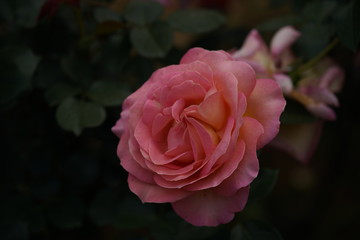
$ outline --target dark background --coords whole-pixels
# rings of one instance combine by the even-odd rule
[[[245,210],[237,215],[234,222],[215,228],[198,228],[190,226],[173,213],[169,204],[142,204],[128,189],[126,179],[128,174],[120,167],[116,152],[118,139],[111,131],[121,112],[120,103],[111,99],[103,100],[101,108],[106,111],[106,116],[99,124],[94,116],[87,117],[95,121],[81,125],[80,134],[75,134],[59,123],[57,112],[61,101],[50,96],[65,98],[72,90],[67,88],[62,92],[48,90],[57,83],[80,84],[86,92],[99,79],[122,82],[115,92],[125,95],[136,89],[159,67],[178,62],[189,47],[198,46],[210,49],[230,49],[240,47],[244,38],[252,27],[259,26],[268,41],[278,26],[289,24],[293,19],[270,21],[288,15],[301,16],[303,21],[296,26],[304,30],[302,44],[296,45],[296,53],[306,60],[316,55],[336,34],[332,28],[335,20],[331,17],[352,1],[331,1],[338,5],[334,8],[313,13],[305,7],[309,1],[186,1],[168,6],[169,11],[179,8],[217,8],[228,20],[224,26],[211,32],[196,34],[175,35],[174,42],[163,57],[149,57],[137,53],[129,36],[128,30],[113,24],[102,25],[102,32],[93,39],[81,38],[77,28],[77,18],[69,14],[69,9],[80,9],[85,19],[85,28],[93,29],[101,20],[89,17],[97,7],[103,6],[121,14],[128,1],[100,1],[94,5],[68,0],[58,8],[55,1],[44,10],[43,5],[35,6],[26,1],[5,1],[0,4],[0,86],[1,90],[0,141],[1,150],[0,165],[0,239],[88,239],[211,239],[240,239],[236,233],[237,224],[250,219],[264,220],[279,230],[284,239],[296,240],[305,239],[358,239],[360,205],[359,156],[360,119],[359,114],[360,54],[346,44],[340,43],[330,54],[344,69],[346,77],[342,92],[338,95],[341,106],[336,109],[337,121],[325,122],[320,142],[309,164],[299,163],[290,156],[278,150],[266,147],[260,156],[262,166],[279,169],[278,179],[272,192],[264,199],[250,202]],[[315,18],[323,13],[325,17],[316,24],[322,29],[329,29],[329,35],[314,30],[306,32],[306,24],[314,24]],[[96,100],[80,94],[75,99]],[[277,239],[264,236],[253,239]]]

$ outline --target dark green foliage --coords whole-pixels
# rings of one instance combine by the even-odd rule
[[[130,2],[125,10],[124,15],[125,19],[131,23],[142,26],[153,22],[159,18],[163,13],[163,9],[162,5],[157,2],[153,1],[140,1],[136,0]]]
[[[217,12],[209,10],[180,10],[182,11],[177,11],[170,15],[169,18],[170,25],[175,29],[181,32],[190,33],[202,33],[214,30],[218,27],[225,22],[225,17]]]
[[[80,101],[76,99],[70,97],[62,101],[57,109],[56,113],[56,117],[58,122],[60,126],[66,130],[73,131],[78,136],[84,128],[89,127],[94,127],[99,125],[105,120],[106,114],[105,109],[100,105],[90,102]]]
[[[359,11],[360,13],[359,1],[337,1],[333,0],[315,1],[300,1],[295,0],[291,1],[296,14],[292,15],[275,17],[257,26],[260,31],[275,31],[284,26],[289,25],[295,26],[301,33],[301,37],[296,43],[296,49],[299,56],[306,60],[308,60],[320,53],[333,39],[338,38],[343,45],[354,52],[355,52],[358,47],[360,39],[360,32],[359,28],[360,16]],[[273,1],[274,5],[281,4],[282,1]]]
[[[165,57],[172,45],[173,37],[173,33],[169,25],[165,22],[156,22],[152,24],[144,27],[137,27],[133,28],[130,35],[131,41],[134,47],[142,56],[150,58],[154,58]]]
[[[252,201],[264,198],[265,197],[271,192],[276,183],[279,171],[278,170],[262,168],[259,172],[259,173],[256,179],[250,184],[250,188],[249,201]]]
[[[344,6],[336,13],[335,18],[336,28],[337,34],[343,44],[347,47],[355,52],[358,49],[360,40],[360,5],[359,1],[352,1],[352,2]]]
[[[274,228],[270,225],[264,222],[259,221],[255,220],[250,220],[252,221],[248,221],[243,224],[238,224],[233,228],[231,233],[230,240],[281,240],[283,239],[279,232]]]
[[[194,34],[218,30],[226,21],[223,15],[212,10],[198,9],[182,9],[166,16],[163,5],[150,1],[133,1],[119,13],[106,6],[110,1],[95,1],[98,5],[87,5],[88,1],[80,1],[80,7],[64,3],[51,16],[39,17],[40,10],[46,0],[0,0],[0,144],[1,148],[0,167],[0,240],[52,239],[104,239],[108,240],[123,239],[177,240],[222,239],[282,239],[277,231],[267,224],[236,217],[229,225],[212,228],[191,226],[174,213],[169,204],[142,204],[127,187],[127,174],[122,168],[116,154],[116,148],[119,140],[110,130],[119,117],[123,100],[145,82],[158,67],[178,63],[185,50],[172,47],[175,31]],[[303,36],[296,49],[305,59],[315,55],[336,36],[346,48],[355,50],[359,42],[358,19],[359,1],[307,1],[293,0],[291,5],[296,8],[292,15],[272,20],[261,26],[263,30],[274,31],[287,24],[294,24],[301,30]],[[272,197],[270,193],[277,179],[278,170],[263,169],[251,186],[250,200],[257,200],[264,197],[268,200]],[[220,36],[207,35],[197,41],[212,49],[220,48],[227,50],[235,45],[223,47],[224,42],[230,39],[242,39],[248,31],[241,28],[241,34],[225,29],[215,32]],[[315,120],[301,106],[289,101],[281,120],[285,123],[303,123]],[[344,190],[340,187],[336,196],[342,196]],[[287,1],[275,0],[278,6]],[[353,152],[358,148],[353,144]]]

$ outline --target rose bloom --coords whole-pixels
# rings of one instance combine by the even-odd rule
[[[179,65],[174,65],[162,68],[153,73],[147,82],[124,101],[121,117],[112,130],[120,139],[117,151],[122,166],[128,173],[128,183],[131,191],[137,195],[143,202],[163,203],[170,202],[175,212],[181,217],[195,226],[214,226],[232,221],[235,213],[241,211],[246,204],[249,192],[249,185],[258,174],[259,166],[256,151],[272,140],[279,130],[279,118],[286,104],[280,86],[272,79],[256,79],[254,70],[246,63],[234,60],[226,51],[208,51],[201,48],[193,48],[184,55]]]

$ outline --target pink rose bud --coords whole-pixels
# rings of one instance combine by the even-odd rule
[[[124,101],[121,117],[112,130],[120,139],[117,151],[122,167],[129,172],[128,183],[131,191],[137,195],[143,202],[163,203],[170,202],[175,212],[186,221],[197,226],[214,226],[227,223],[233,219],[235,213],[240,211],[245,207],[249,192],[249,185],[258,174],[259,166],[256,151],[273,139],[279,130],[279,118],[286,104],[281,89],[275,81],[268,79],[256,79],[254,70],[246,63],[234,60],[229,54],[223,51],[208,51],[201,48],[193,48],[184,55],[179,65],[174,65],[162,68],[153,73],[146,83]]]

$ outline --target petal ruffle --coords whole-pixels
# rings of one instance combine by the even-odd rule
[[[128,178],[128,182],[130,190],[140,198],[142,202],[148,202],[159,203],[172,202],[177,201],[191,195],[191,192],[189,192],[179,189],[168,189],[160,187],[156,185],[146,183],[139,180],[135,177],[133,175],[129,174]]]
[[[230,222],[234,217],[234,213],[241,211],[245,207],[248,197],[249,191],[249,187],[245,187],[236,192],[236,194],[230,197],[226,197],[216,194],[211,190],[199,191],[188,197],[173,203],[172,204],[174,210],[177,214],[190,223],[196,226],[215,226],[226,223]]]
[[[264,128],[264,134],[260,137],[258,142],[257,147],[260,148],[266,144],[275,137],[279,130],[280,123],[279,118],[284,109],[286,103],[282,93],[281,89],[278,84],[274,80],[268,79],[258,79],[255,87],[253,91],[248,99],[248,104],[246,114],[244,115],[249,116],[259,121]]]

